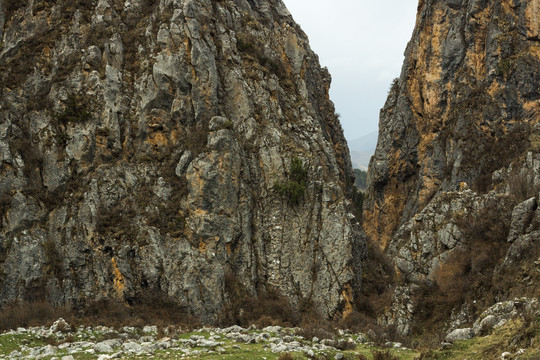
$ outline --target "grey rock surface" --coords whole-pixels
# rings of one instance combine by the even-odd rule
[[[463,340],[468,340],[474,337],[474,332],[472,328],[464,328],[462,329],[457,329],[453,331],[446,336],[445,341],[448,342],[452,343],[456,341]]]
[[[124,7],[110,0],[100,0],[96,5],[79,9],[68,2],[62,4],[25,2],[18,11],[7,14],[0,8],[2,47],[0,51],[0,171],[0,247],[1,303],[27,298],[31,288],[46,293],[55,305],[81,305],[106,298],[132,302],[151,292],[174,299],[206,321],[213,321],[230,297],[224,278],[232,275],[252,297],[266,289],[277,289],[294,304],[308,297],[323,315],[330,318],[351,304],[360,284],[364,236],[351,210],[349,183],[353,175],[350,159],[339,121],[328,96],[331,77],[319,64],[304,35],[281,1],[255,1],[163,0],[151,6],[137,0]],[[290,178],[291,161],[298,157],[308,174],[303,197],[294,205],[273,186]]]
[[[508,236],[508,242],[514,242],[520,235],[524,233],[529,226],[531,222],[534,217],[536,209],[538,208],[537,200],[534,196],[518,205],[513,209],[512,214],[512,220],[510,228],[510,232]]]
[[[493,289],[498,302],[520,296],[534,297],[540,281],[535,263],[540,255],[540,214],[538,207],[540,184],[540,111],[539,102],[540,59],[537,55],[537,21],[533,20],[538,7],[530,2],[520,2],[510,9],[494,2],[450,0],[442,1],[427,0],[419,3],[416,27],[406,50],[401,75],[393,83],[381,113],[377,148],[371,160],[367,178],[367,193],[364,202],[363,227],[368,237],[390,257],[405,283],[395,288],[392,303],[380,318],[381,323],[395,325],[401,333],[410,334],[417,315],[430,309],[426,289],[437,292],[440,305],[449,307],[447,319],[440,319],[449,330],[472,325],[481,310],[476,303],[495,301],[487,295]],[[456,295],[467,294],[462,301],[444,302],[453,295],[451,288],[465,280],[465,286],[455,286]],[[491,317],[479,329],[490,328]]]

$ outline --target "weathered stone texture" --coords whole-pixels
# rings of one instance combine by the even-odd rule
[[[491,188],[491,174],[523,155],[532,144],[533,155],[538,152],[538,129],[533,126],[540,121],[540,47],[537,39],[527,34],[537,29],[533,13],[539,1],[514,2],[456,1],[420,1],[416,28],[407,49],[401,75],[392,88],[388,100],[381,113],[379,142],[370,167],[368,196],[364,216],[366,233],[384,248],[388,247],[397,229],[425,207],[438,192],[458,190],[461,183],[465,183],[475,191],[485,192]]]
[[[352,254],[364,245],[361,231],[350,213],[347,190],[353,176],[348,151],[332,104],[328,99],[330,76],[310,49],[305,34],[297,26],[281,1],[203,0],[126,1],[72,1],[45,2],[31,1],[6,11],[0,7],[1,38],[0,57],[0,186],[1,244],[0,267],[0,301],[30,299],[44,292],[56,304],[82,304],[104,297],[118,297],[129,302],[150,291],[162,291],[207,320],[213,320],[228,297],[224,276],[231,273],[253,294],[269,285],[278,288],[295,303],[308,298],[325,316],[334,316],[351,304],[352,289],[360,275]],[[274,184],[287,178],[294,157],[301,159],[309,174],[305,194],[298,205],[292,205],[274,189]]]
[[[457,268],[459,254],[472,254],[473,259],[492,256],[490,272],[482,275],[490,279],[497,289],[470,289],[469,302],[453,310],[462,326],[474,318],[473,299],[483,302],[483,295],[496,294],[496,299],[503,300],[519,296],[540,296],[536,290],[529,290],[518,284],[528,284],[537,290],[539,278],[534,260],[539,256],[540,222],[538,204],[540,197],[540,47],[538,40],[538,1],[446,1],[426,0],[419,3],[416,27],[407,48],[401,75],[394,83],[380,117],[379,141],[368,172],[368,191],[364,206],[364,228],[368,236],[390,255],[405,283],[396,289],[392,309],[382,318],[383,322],[396,324],[403,333],[410,333],[416,309],[425,299],[418,299],[419,288],[428,286],[434,292],[439,283],[437,272],[452,260]],[[490,255],[481,253],[493,251]]]

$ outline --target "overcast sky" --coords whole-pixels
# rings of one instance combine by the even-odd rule
[[[384,104],[392,80],[399,76],[403,59],[403,53],[412,34],[416,16],[417,0],[387,0],[383,1],[363,0],[283,0],[295,20],[309,37],[311,47],[318,55],[322,66],[327,66],[332,76],[332,83],[330,92],[331,100],[336,104],[336,112],[341,113],[341,121],[346,138],[350,141],[377,130],[379,110]]]

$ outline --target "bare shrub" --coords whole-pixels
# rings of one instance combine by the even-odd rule
[[[294,360],[294,357],[289,353],[281,353],[278,359],[279,360]]]
[[[77,314],[81,320],[86,325],[94,325],[99,324],[107,326],[116,327],[129,326],[142,327],[146,325],[155,325],[159,327],[166,327],[172,325],[181,326],[185,328],[196,328],[201,326],[199,319],[189,313],[185,307],[180,304],[173,298],[157,289],[153,289],[135,298],[130,298],[127,303],[118,299],[106,299],[91,303],[90,305],[78,310]]]
[[[311,339],[315,337],[319,338],[320,340],[325,339],[330,339],[334,338],[335,334],[335,328],[333,323],[323,317],[314,310],[311,303],[307,301],[307,304],[304,304],[301,315],[302,317],[301,321],[299,325],[301,329],[297,334],[307,339]]]
[[[248,326],[254,324],[261,326],[272,325],[291,326],[295,326],[299,323],[300,317],[298,311],[294,310],[287,298],[282,295],[278,290],[270,287],[259,290],[257,296],[251,296],[243,285],[232,272],[225,273],[225,288],[229,296],[229,301],[225,306],[220,316],[219,323],[224,326],[235,325]]]
[[[10,303],[0,308],[0,331],[15,329],[19,327],[26,327],[42,325],[51,325],[60,315],[61,311],[52,307],[51,305],[44,301],[38,301],[40,302],[24,303]]]
[[[392,303],[393,289],[398,279],[395,272],[393,263],[387,255],[381,250],[377,244],[368,239],[367,244],[367,249],[362,264],[362,285],[359,292],[355,292],[355,298],[354,306],[356,312],[338,322],[338,327],[350,329],[354,331],[364,331],[368,329],[378,330],[377,319]]]
[[[203,122],[200,126],[195,124],[186,129],[185,136],[185,144],[186,148],[192,152],[194,158],[205,150],[207,144],[208,136],[209,131],[207,122]]]
[[[399,360],[399,358],[391,353],[391,352],[387,350],[388,351],[376,351],[372,352],[373,358],[373,360]]]
[[[540,190],[540,186],[535,186],[533,180],[534,176],[527,171],[517,171],[509,177],[508,182],[510,193],[510,195],[514,197],[516,201],[516,203],[520,203],[528,199],[537,195]]]
[[[12,196],[6,193],[2,193],[1,195],[0,193],[0,217],[11,207],[12,201]]]
[[[142,327],[148,325],[155,325],[159,328],[166,328],[169,333],[175,332],[177,328],[192,329],[201,327],[200,320],[188,312],[185,307],[178,303],[175,299],[160,291],[154,289],[136,298],[130,299],[131,305],[121,299],[104,299],[84,304],[78,307],[55,307],[43,300],[26,302],[16,302],[0,307],[0,331],[21,327],[38,326],[49,326],[60,317],[64,318],[71,327],[76,329],[79,325],[90,326],[101,325],[118,328],[126,326]]]

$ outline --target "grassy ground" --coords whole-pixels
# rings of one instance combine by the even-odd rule
[[[503,353],[507,352],[511,354],[507,359],[534,360],[540,360],[540,316],[535,319],[519,319],[512,321],[497,329],[492,334],[482,337],[478,337],[465,341],[458,341],[446,350],[429,351],[425,351],[421,358],[423,360],[457,360],[461,359],[474,360],[480,360],[501,359]]]
[[[199,354],[187,355],[180,350],[169,349],[156,351],[153,355],[123,355],[119,358],[126,359],[198,359],[217,360],[238,359],[253,360],[257,359],[270,360],[280,359],[281,354],[272,353],[270,349],[270,342],[263,342],[252,344],[238,343],[222,335],[217,341],[224,343],[219,350],[209,351],[203,348],[194,347],[189,349],[191,353],[199,349]],[[31,334],[0,334],[0,359],[7,357],[15,350],[20,352],[24,355],[28,355],[30,351],[24,348],[30,348],[61,344],[63,341],[53,337],[47,338],[42,338]],[[343,354],[345,359],[362,359],[361,355],[368,359],[373,359],[373,352],[381,349],[361,344],[354,349],[345,351],[334,350],[323,352],[315,352],[316,358],[323,359],[333,359],[338,352]],[[399,359],[412,360],[420,354],[412,350],[393,349],[389,351]],[[77,336],[69,340],[76,341],[94,339],[93,343],[99,341],[102,336],[99,332],[91,333],[85,331],[83,338]],[[75,359],[96,359],[100,354],[91,354],[85,351],[71,354]],[[209,337],[211,333],[205,332],[184,333],[173,338],[178,339],[188,339],[193,335]],[[58,350],[54,355],[42,357],[48,360],[55,358],[60,358],[68,354],[67,350]],[[310,359],[305,354],[298,352],[291,353],[292,359]]]
[[[540,316],[532,319],[516,319],[497,329],[490,335],[476,338],[466,341],[459,341],[446,349],[420,351],[397,349],[383,349],[365,344],[360,344],[354,349],[343,351],[333,350],[315,352],[315,359],[334,359],[337,353],[343,354],[345,360],[363,360],[367,359],[388,360],[411,360],[415,359],[430,360],[446,360],[455,359],[480,360],[501,359],[501,355],[505,352],[511,353],[511,359],[540,360]],[[213,335],[213,339],[223,344],[213,350],[195,347],[189,349],[190,355],[178,349],[159,350],[152,355],[120,355],[121,359],[195,359],[218,360],[238,359],[253,360],[257,359],[268,360],[291,360],[310,359],[307,355],[299,352],[286,355],[271,353],[269,341],[250,344],[240,343],[228,338],[223,334],[197,331],[174,336],[174,340],[188,339],[193,335],[201,336],[208,338]],[[29,348],[60,344],[65,341],[53,337],[43,338],[29,333],[21,334],[5,334],[0,334],[0,359],[7,358],[9,354],[16,350],[24,355],[29,353]],[[103,334],[97,332],[82,331],[67,337],[71,341],[90,340],[95,343],[103,339]],[[82,352],[71,354],[75,359],[96,359],[100,354],[90,354],[85,347]],[[55,355],[43,357],[48,360],[54,357],[59,359],[68,353],[66,349],[57,351]],[[393,356],[380,357],[373,354],[382,351],[388,351]],[[310,345],[311,343],[296,337],[297,341]]]

